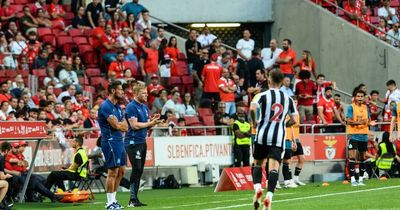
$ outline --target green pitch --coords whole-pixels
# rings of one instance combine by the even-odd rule
[[[400,208],[400,179],[390,179],[386,181],[374,180],[366,180],[367,186],[361,187],[351,187],[349,184],[345,185],[340,182],[330,183],[330,186],[324,187],[315,183],[295,189],[281,189],[275,193],[273,203],[273,209],[316,209],[314,210],[327,209],[396,209]],[[208,187],[202,188],[186,188],[175,190],[146,190],[140,193],[141,202],[150,205],[146,207],[141,207],[138,209],[156,209],[189,210],[205,209],[209,210],[214,209],[252,209],[252,201],[253,191],[233,191],[218,193],[214,193],[214,188]],[[46,202],[42,203],[37,203],[15,204],[14,210],[56,209],[65,210],[99,210],[104,209],[105,201],[105,193],[95,194],[95,200],[92,202],[75,204],[53,203]],[[121,204],[126,205],[129,198],[129,193],[118,193],[117,197]]]

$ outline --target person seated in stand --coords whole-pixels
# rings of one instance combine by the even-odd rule
[[[52,171],[47,178],[46,185],[46,186],[49,190],[54,185],[58,185],[56,186],[64,191],[66,190],[66,189],[63,182],[65,180],[78,180],[82,178],[86,178],[87,174],[87,169],[88,157],[86,153],[85,149],[82,148],[83,142],[83,138],[81,137],[76,137],[72,143],[72,147],[75,149],[75,153],[73,157],[73,161],[71,165],[66,169],[59,171]]]

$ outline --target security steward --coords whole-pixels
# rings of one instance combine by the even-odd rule
[[[47,181],[46,186],[49,190],[54,184],[58,185],[56,186],[64,191],[65,191],[65,187],[63,181],[66,180],[78,180],[82,178],[86,178],[87,176],[87,169],[88,157],[86,151],[82,148],[83,142],[83,138],[81,137],[76,137],[74,141],[72,142],[72,146],[75,150],[75,153],[73,157],[73,161],[69,167],[67,169],[59,171],[52,171],[47,178]]]
[[[246,114],[243,112],[237,112],[237,118],[234,122],[233,127],[232,125],[233,134],[234,148],[233,146],[234,156],[234,166],[237,167],[245,166],[249,166],[250,158],[251,133],[251,128],[250,124],[246,119]]]

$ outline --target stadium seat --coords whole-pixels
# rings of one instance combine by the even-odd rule
[[[25,78],[29,76],[30,74],[31,73],[27,70],[17,70],[17,73],[22,75],[23,78]]]
[[[101,76],[101,70],[97,68],[89,68],[85,70],[87,77],[91,78],[92,77]]]
[[[94,94],[96,91],[95,87],[91,86],[85,86],[83,89],[83,91],[88,92]]]
[[[93,29],[85,29],[83,32],[84,36],[89,37],[91,36]]]
[[[66,20],[72,20],[75,16],[73,12],[66,12],[65,19]]]
[[[70,4],[64,4],[63,7],[66,12],[72,12],[72,9]]]
[[[80,55],[81,54],[85,54],[87,52],[93,52],[94,50],[92,46],[88,44],[83,44],[78,46],[79,50]]]
[[[14,0],[13,3],[13,4],[18,5],[24,5],[29,3],[28,0]]]
[[[213,115],[207,115],[209,116],[204,116],[202,117],[202,121],[205,126],[215,126],[214,117]],[[214,128],[207,128],[206,133],[207,131],[207,135],[215,135],[216,133],[216,129]]]
[[[68,43],[74,43],[73,39],[71,38],[73,37],[67,36],[57,36],[57,45],[58,47],[62,47],[64,45]]]
[[[9,7],[13,9],[14,9],[14,11],[18,13],[18,12],[22,12],[23,10],[24,5],[10,5]]]
[[[379,23],[379,17],[375,16],[371,16],[371,22],[374,26],[375,25]]]
[[[69,35],[73,37],[82,36],[84,36],[83,30],[79,29],[78,29],[72,28],[74,29],[70,29],[68,32]]]
[[[185,123],[188,127],[189,126],[196,124],[201,124],[201,123],[198,117],[196,116],[186,116],[184,117],[185,121]]]
[[[101,85],[105,86],[103,85],[106,83],[106,79],[105,79],[102,77],[90,77],[90,85],[93,86],[97,87]]]
[[[182,84],[180,77],[176,76],[172,76],[171,78],[170,76],[169,84],[172,86],[178,86]]]
[[[62,89],[60,88],[54,88],[53,91],[56,96],[58,96],[62,91]]]
[[[187,92],[192,94],[194,93],[193,78],[194,77],[190,76],[187,75],[182,77],[182,81],[184,89],[184,92]]]
[[[44,36],[45,35],[51,35],[53,34],[51,29],[49,28],[39,28],[37,29],[38,35],[39,38]]]
[[[33,69],[32,72],[32,74],[38,77],[43,77],[47,76],[46,71],[46,69]]]
[[[68,56],[71,56],[72,52],[72,49],[77,46],[75,43],[65,43],[62,47],[64,54]]]
[[[125,61],[127,68],[130,68],[132,72],[132,76],[135,77],[138,75],[137,66],[135,62],[133,61]]]
[[[186,75],[188,75],[188,66],[186,62],[187,61],[179,61],[176,63],[178,74],[179,76]]]
[[[88,45],[89,43],[86,37],[81,37],[77,36],[79,37],[74,37],[72,38],[75,44],[78,45]]]
[[[213,113],[212,109],[208,108],[198,108],[198,113],[201,118],[203,118],[203,116],[209,116],[213,115]],[[204,123],[204,120],[203,121]]]
[[[400,4],[399,0],[391,0],[390,5],[392,7],[399,7],[400,5]]]
[[[42,36],[41,40],[43,43],[46,42],[50,43],[52,47],[56,47],[56,42],[55,35],[49,34],[45,34],[47,35]]]
[[[5,76],[11,78],[15,78],[18,74],[18,72],[14,70],[6,70],[5,72]]]
[[[87,77],[85,76],[80,78],[79,79],[79,84],[85,86],[85,85],[89,85],[89,81]]]
[[[186,55],[182,52],[181,51],[178,55],[178,60],[186,60]]]

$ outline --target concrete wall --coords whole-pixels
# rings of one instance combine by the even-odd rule
[[[186,0],[174,0],[170,1],[164,0],[140,0],[140,3],[148,9],[153,16],[174,23],[189,23],[193,22],[197,23],[208,22],[265,22],[272,21],[273,14],[272,9],[272,4],[273,0],[196,0],[192,1]]]
[[[280,40],[287,38],[291,39],[299,57],[303,49],[309,49],[316,60],[317,68],[317,72],[325,74],[329,80],[337,81],[338,87],[344,91],[351,92],[354,87],[360,83],[365,83],[369,90],[377,89],[384,93],[385,89],[385,84],[388,79],[394,79],[400,82],[400,74],[397,73],[400,67],[400,51],[378,40],[369,34],[360,30],[346,21],[311,3],[307,0],[274,0],[274,7],[275,21],[272,28],[272,36]]]

